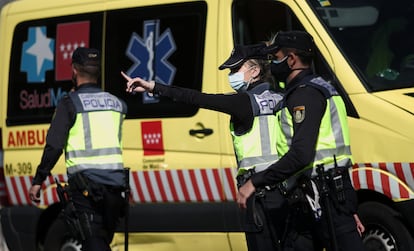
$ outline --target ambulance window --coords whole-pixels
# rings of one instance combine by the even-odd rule
[[[154,80],[159,83],[201,90],[204,54],[204,44],[207,8],[205,2],[184,3],[108,11],[106,22],[106,40],[105,53],[106,57],[105,74],[105,89],[110,92],[124,99],[128,105],[128,118],[175,117],[193,116],[199,110],[193,106],[189,106],[177,103],[168,98],[141,94],[131,95],[125,93],[125,82],[120,74],[121,71],[127,72],[130,76],[139,76],[147,80]]]
[[[72,88],[71,73],[71,54],[77,46],[90,46],[100,49],[102,38],[101,28],[103,15],[99,12],[80,15],[34,20],[18,24],[14,30],[9,73],[7,112],[7,125],[16,125],[49,123],[59,100]]]
[[[412,46],[414,42],[414,36],[412,29],[414,22],[414,3],[410,0],[404,0],[396,2],[385,0],[344,0],[330,1],[331,5],[321,6],[318,0],[312,0],[311,2],[314,6],[315,11],[326,26],[329,32],[345,56],[364,82],[368,91],[380,91],[397,89],[410,87],[414,86],[414,47]]]
[[[235,0],[233,4],[233,27],[235,42],[237,44],[246,44],[257,43],[263,41],[268,41],[272,35],[276,34],[280,30],[284,31],[295,30],[305,30],[299,20],[287,5],[273,0],[259,0],[255,1],[247,0]],[[357,117],[358,116],[348,96],[342,86],[338,81],[333,72],[320,52],[317,49],[313,66],[315,72],[334,85],[343,98],[345,102],[349,116]]]
[[[304,28],[298,20],[290,10],[289,7],[282,3],[272,0],[259,0],[255,1],[247,0],[236,0],[233,4],[233,27],[235,42],[237,44],[247,44],[256,43],[262,41],[267,41],[280,30],[286,31],[287,30],[303,30]]]

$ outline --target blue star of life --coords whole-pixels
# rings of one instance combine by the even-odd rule
[[[138,76],[148,81],[153,80],[163,84],[170,85],[173,81],[176,72],[176,68],[168,62],[168,59],[172,53],[176,50],[176,45],[171,30],[168,28],[159,36],[159,26],[160,20],[145,20],[143,26],[143,39],[135,33],[132,34],[126,51],[127,56],[134,64],[127,70],[127,74],[132,77]],[[160,100],[155,96],[149,96],[147,93],[143,95],[143,103],[154,103]]]

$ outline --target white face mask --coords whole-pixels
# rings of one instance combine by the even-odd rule
[[[229,74],[228,79],[229,79],[229,83],[234,90],[238,91],[247,84],[244,80],[244,72],[235,72],[237,73]]]

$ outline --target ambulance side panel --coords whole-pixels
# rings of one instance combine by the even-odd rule
[[[227,58],[234,44],[248,44],[266,40],[279,30],[304,29],[312,35],[318,49],[314,67],[316,72],[335,85],[346,103],[350,127],[351,145],[355,163],[350,173],[360,201],[360,215],[367,228],[366,240],[381,243],[389,249],[412,250],[414,226],[413,206],[414,200],[414,157],[412,153],[414,118],[412,77],[407,85],[391,91],[385,80],[379,91],[369,87],[365,77],[351,56],[364,59],[361,53],[367,51],[368,41],[361,41],[356,34],[365,34],[367,24],[360,30],[357,24],[360,19],[345,15],[345,21],[352,23],[352,28],[332,26],[330,22],[340,22],[343,14],[367,9],[375,12],[376,5],[368,1],[280,0],[171,1],[151,0],[87,0],[57,1],[25,0],[6,5],[2,10],[0,18],[0,56],[5,62],[0,69],[0,105],[2,144],[0,148],[0,164],[3,156],[5,191],[10,206],[1,210],[2,226],[11,250],[33,250],[47,238],[60,237],[62,233],[47,233],[59,211],[54,180],[67,181],[63,156],[43,186],[42,203],[33,205],[26,194],[41,156],[49,123],[58,100],[72,88],[70,69],[70,53],[76,45],[95,47],[103,51],[103,71],[100,84],[105,89],[126,100],[130,109],[124,124],[124,164],[131,169],[131,213],[129,221],[130,250],[247,250],[240,222],[240,211],[235,203],[236,193],[234,174],[236,166],[229,130],[229,115],[176,103],[166,98],[144,94],[128,95],[120,71],[169,85],[174,85],[211,93],[230,92],[226,71],[218,71],[217,67]],[[113,241],[113,247],[123,248],[123,222]],[[341,37],[345,38],[345,45],[339,43]]]

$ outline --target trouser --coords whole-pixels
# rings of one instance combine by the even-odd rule
[[[292,223],[294,228],[290,230],[284,243],[284,251],[293,250],[297,251],[310,250],[321,251],[324,247],[328,251],[332,250],[331,241],[331,234],[327,222],[326,216],[324,213],[319,221],[315,219],[312,213],[305,213],[296,211]],[[331,203],[332,212],[332,216],[337,244],[338,251],[361,251],[365,250],[363,246],[362,240],[356,228],[356,224],[352,215],[338,212]],[[303,236],[307,236],[313,240],[313,244],[311,246],[309,242],[303,241]]]
[[[106,186],[102,186],[102,191],[94,191],[102,196],[98,201],[90,196],[85,196],[85,194],[75,188],[70,191],[70,198],[76,210],[76,214],[80,217],[81,225],[85,228],[90,228],[90,231],[85,230],[86,234],[85,238],[82,242],[82,251],[110,251],[110,244],[113,238],[116,227],[120,217],[123,216],[123,212],[125,204],[125,200],[122,196],[122,189],[118,188],[114,188]]]
[[[338,251],[363,251],[364,249],[361,237],[359,235],[353,215],[356,208],[356,194],[347,172],[342,175],[344,197],[344,201],[338,201],[338,197],[332,186],[326,204],[322,206],[322,214],[320,218],[316,219],[313,211],[309,206],[308,201],[305,199],[300,202],[297,201],[289,206],[289,225],[284,245],[285,251],[296,250],[310,250],[308,244],[304,244],[297,241],[297,236],[311,236],[313,243],[313,250],[320,251],[324,248],[328,251],[333,250],[332,243],[332,234],[328,225],[329,221],[327,213],[329,207],[331,214],[330,220],[332,221],[336,239]],[[302,193],[299,190],[298,194]]]
[[[261,250],[270,251],[274,250],[279,251],[280,237],[284,230],[285,226],[285,221],[288,210],[286,200],[277,189],[273,190],[261,190],[249,198],[247,202],[247,209],[242,211],[242,218],[248,249],[250,251],[257,251]]]

